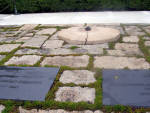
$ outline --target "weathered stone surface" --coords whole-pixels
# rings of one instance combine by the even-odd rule
[[[66,55],[77,54],[69,49],[61,48],[57,48],[59,49],[50,49],[50,55]]]
[[[150,46],[150,41],[145,41],[145,46]]]
[[[67,102],[65,101],[78,102],[83,101],[91,103],[94,103],[95,95],[95,89],[93,88],[83,87],[85,88],[77,87],[59,87],[58,91],[56,92],[56,96],[55,100],[58,101]]]
[[[143,39],[146,40],[150,41],[150,37],[146,36],[144,36]]]
[[[105,56],[97,57],[97,56],[93,59],[95,59],[94,62],[94,67],[97,68],[113,69],[121,69],[125,68],[134,69],[148,69],[150,68],[150,64],[147,62],[146,62],[144,58],[127,57],[119,57],[109,56]]]
[[[126,36],[128,37],[123,37],[123,42],[128,42],[137,43],[139,40],[140,39],[136,36]]]
[[[94,44],[105,43],[115,41],[119,39],[120,37],[120,31],[116,29],[111,28],[99,27],[93,27],[92,26],[91,31],[88,32],[88,35],[86,44]]]
[[[25,48],[23,49],[19,49],[15,54],[21,55],[25,54],[29,55],[27,54],[33,54],[46,55],[50,55],[50,50],[48,49],[31,49]]]
[[[40,48],[44,42],[48,37],[49,36],[36,36],[27,41],[21,46],[23,47],[35,47]]]
[[[0,52],[10,52],[15,49],[19,47],[21,45],[19,44],[2,44],[4,45],[0,45]]]
[[[71,27],[71,28],[60,30],[62,31],[58,32],[58,38],[59,38],[67,42],[67,43],[76,44],[85,44],[86,39],[87,37],[87,33],[84,29],[83,27]]]
[[[113,56],[128,56],[128,55],[125,51],[119,50],[107,50],[107,54]]]
[[[51,57],[46,57],[42,63],[41,64],[42,66],[47,65],[62,66],[78,67],[86,67],[88,64],[89,60],[89,56],[85,55],[81,56],[67,56],[63,57],[59,56]]]
[[[24,25],[18,30],[23,31],[29,31],[33,29],[38,25],[36,24],[26,24]]]
[[[17,37],[7,37],[3,38],[0,38],[0,42],[3,42],[1,43],[6,42],[8,43],[16,41]]]
[[[125,26],[125,29],[128,34],[128,35],[137,36],[141,36],[146,34],[141,30],[141,29],[136,26]]]
[[[43,44],[42,48],[47,48],[54,49],[62,47],[62,46],[64,42],[65,41],[59,40],[48,40]]]
[[[146,26],[148,27],[144,27],[144,30],[148,33],[150,34],[150,26]]]
[[[138,44],[134,44],[124,43],[116,43],[115,48],[115,49],[125,51],[126,54],[130,56],[130,55],[133,56],[131,55],[136,55],[143,56],[143,54],[139,48]]]
[[[80,111],[67,111],[62,109],[52,110],[39,110],[35,109],[29,110],[23,109],[20,105],[19,109],[19,113],[103,113],[103,112],[99,110],[93,111],[88,110]]]
[[[0,105],[0,113],[2,113],[2,111],[6,108],[2,105]]]
[[[13,64],[18,65],[34,65],[35,64],[40,60],[41,56],[33,55],[26,55],[24,56],[18,57],[16,56],[12,57],[9,61],[5,63],[5,65],[9,65]]]
[[[86,70],[74,70],[72,71],[64,71],[60,78],[60,82],[65,83],[63,84],[70,83],[80,84],[84,84],[88,85],[89,83],[93,83],[97,80],[94,78],[94,74],[96,73]]]
[[[0,61],[6,56],[4,55],[0,55]]]
[[[63,48],[68,48],[68,49],[74,46],[84,49],[93,48],[103,48],[108,49],[109,47],[108,43],[104,43],[102,44],[89,45],[79,45],[67,44],[63,45]]]
[[[58,36],[58,32],[56,33],[50,37],[50,40],[59,40]]]
[[[51,35],[56,32],[56,28],[49,28],[47,29],[43,29],[37,32],[36,35],[47,35],[45,34]]]
[[[23,38],[19,38],[19,39],[15,41],[18,42],[26,42],[30,39],[32,38],[30,37],[21,37]]]
[[[31,37],[35,34],[31,33],[28,33],[24,36],[27,37]]]

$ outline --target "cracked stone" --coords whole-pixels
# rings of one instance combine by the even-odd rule
[[[34,65],[35,64],[40,60],[41,56],[33,55],[26,55],[19,57],[17,56],[13,56],[9,61],[4,64],[7,65],[14,65],[12,64],[19,65]]]
[[[47,29],[43,29],[37,32],[36,35],[51,35],[56,32],[56,28],[49,28]]]
[[[122,69],[126,68],[133,69],[148,69],[150,68],[150,64],[147,62],[146,62],[144,58],[127,57],[119,57],[109,56],[105,56],[97,57],[97,56],[93,59],[95,59],[94,62],[94,67],[97,68],[113,69]]]
[[[86,70],[74,70],[72,71],[64,71],[60,78],[60,82],[62,82],[64,84],[71,83],[80,84],[84,84],[88,85],[89,83],[93,83],[97,80],[94,78],[94,74],[96,73]]]
[[[2,44],[4,45],[0,45],[0,52],[10,52],[15,49],[19,47],[21,45],[19,44]]]
[[[48,40],[43,44],[42,48],[45,48],[54,49],[62,47],[62,46],[64,42],[65,41],[59,40]]]
[[[89,62],[89,56],[85,55],[81,56],[63,56],[65,57],[60,56],[50,57],[46,57],[41,64],[42,66],[47,65],[62,66],[78,67],[87,67],[87,66]]]
[[[139,38],[136,36],[126,36],[128,37],[123,37],[123,42],[125,42],[138,43],[139,42]]]
[[[85,88],[77,87],[59,87],[58,91],[56,92],[56,96],[55,100],[57,101],[66,102],[68,101],[73,102],[79,102],[83,101],[85,102],[94,103],[95,95],[95,89],[93,88],[83,87]]]
[[[30,39],[32,38],[30,37],[21,37],[23,38],[19,38],[19,39],[15,41],[18,42],[26,42]]]
[[[116,43],[115,48],[115,49],[125,51],[125,53],[129,56],[137,55],[142,56],[143,56],[143,54],[139,48],[138,44],[134,44],[124,43]]]
[[[44,42],[44,41],[48,39],[48,36],[36,36],[26,41],[22,46],[23,47],[33,47],[40,48]]]

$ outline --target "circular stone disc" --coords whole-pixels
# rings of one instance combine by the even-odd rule
[[[116,29],[103,27],[91,27],[91,30],[90,31],[86,31],[84,27],[71,27],[73,28],[65,29],[63,30],[58,33],[58,38],[59,38],[71,44],[94,44],[105,43],[114,41],[118,40],[119,37],[120,39],[120,31]]]

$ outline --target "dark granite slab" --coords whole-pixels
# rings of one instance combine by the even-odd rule
[[[59,68],[55,68],[39,67],[0,67],[0,99],[5,99],[22,100],[27,100],[36,101],[34,100],[40,101],[44,101],[45,99],[45,97],[52,85],[59,70]]]
[[[150,70],[103,70],[103,85],[102,83],[103,91],[103,104],[106,105],[119,105],[117,104],[124,105],[136,106],[139,107],[139,106],[146,107],[150,107]]]

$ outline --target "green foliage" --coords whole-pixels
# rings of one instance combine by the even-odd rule
[[[150,10],[150,0],[16,0],[16,7],[17,5],[18,12],[23,13],[28,13],[45,12],[54,12],[71,11],[92,11],[109,10]],[[14,11],[13,4],[15,3],[11,2],[14,0],[0,0],[0,11],[6,8],[5,10],[0,13],[13,13]]]

